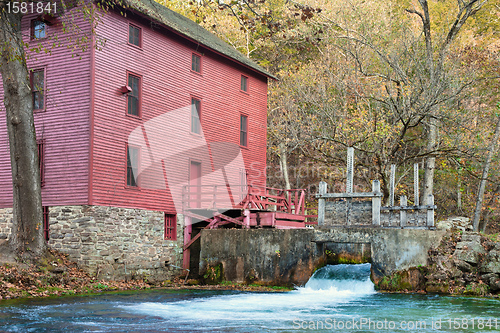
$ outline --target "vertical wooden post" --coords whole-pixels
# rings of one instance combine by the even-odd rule
[[[394,164],[391,165],[390,176],[390,191],[389,206],[394,206],[395,187],[395,179],[396,165]]]
[[[403,209],[401,209],[400,212],[400,224],[401,228],[405,228],[407,224],[407,211]],[[400,206],[402,207],[406,207],[407,205],[407,197],[403,195],[404,196],[400,196]]]
[[[244,217],[243,221],[246,229],[250,229],[250,211],[249,209],[245,209],[243,212]]]
[[[381,197],[372,197],[372,223],[375,225],[380,225],[381,200]],[[380,184],[379,180],[373,180],[372,185],[372,192],[375,194],[380,194]]]
[[[434,208],[430,209],[427,209],[427,227],[434,227]],[[434,206],[434,196],[431,194],[429,194],[428,199],[428,205]]]
[[[419,165],[420,164],[416,163],[414,165],[414,205],[417,206],[419,205]]]
[[[191,217],[185,216],[184,219],[185,223],[184,230],[184,245],[188,244],[191,240],[192,228],[192,221]],[[185,269],[189,269],[190,267],[190,249],[188,248],[183,251],[183,268]]]
[[[354,148],[352,147],[348,147],[347,154],[347,169],[346,192],[349,193],[353,193],[353,186],[354,164]],[[350,214],[352,206],[352,198],[346,198],[346,223],[347,225],[351,225]]]
[[[318,201],[318,225],[323,225],[325,221],[325,199],[320,195],[323,195],[327,193],[327,183],[323,181],[322,180],[319,184],[319,193],[320,197]]]
[[[347,173],[346,192],[349,193],[353,193],[353,183],[354,163],[354,148],[350,146],[347,150]]]

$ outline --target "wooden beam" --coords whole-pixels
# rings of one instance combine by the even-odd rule
[[[400,224],[401,228],[405,228],[407,224],[407,210],[402,209],[400,212]],[[404,196],[400,196],[400,206],[402,207],[406,207],[407,205],[407,197],[403,195]]]
[[[199,238],[201,237],[201,230],[197,235],[190,240],[186,245],[184,245],[183,249],[186,250]]]
[[[386,211],[405,210],[426,210],[437,209],[437,206],[435,205],[421,205],[419,206],[399,206],[385,207],[381,207],[381,210]]]
[[[383,197],[383,194],[379,193],[368,192],[365,192],[361,193],[334,193],[316,194],[316,198],[366,198],[379,197]]]
[[[295,208],[295,214],[303,214],[304,216],[305,208],[304,200],[305,198],[305,191],[301,191],[301,194],[299,199],[298,204]]]
[[[202,221],[211,220],[211,217],[207,217],[191,212],[187,211],[189,212],[185,212],[184,215],[193,218],[200,219]]]
[[[325,197],[328,193],[327,192],[327,183],[323,181],[320,181],[319,186],[319,193],[315,197],[319,198],[318,203],[318,225],[321,225],[325,223]]]
[[[372,193],[378,193],[381,195],[376,197],[372,197],[372,224],[375,225],[379,226],[381,222],[380,218],[381,198],[382,196],[380,192],[380,184],[379,180],[373,180],[372,185]]]
[[[244,222],[242,221],[244,217],[243,216],[237,217],[239,218],[234,218],[227,216],[223,214],[217,214],[216,216],[221,218],[227,221],[240,225],[244,225]]]

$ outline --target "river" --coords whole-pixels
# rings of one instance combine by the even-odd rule
[[[412,294],[389,294],[376,292],[369,278],[370,264],[327,266],[317,271],[305,286],[289,292],[279,293],[224,291],[199,291],[189,290],[179,291],[159,290],[105,294],[101,295],[40,299],[29,299],[0,302],[0,332],[219,332],[375,332],[500,332],[500,301],[495,299]]]

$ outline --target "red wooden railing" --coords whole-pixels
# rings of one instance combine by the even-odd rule
[[[186,185],[183,189],[183,210],[191,208],[214,209],[229,209],[233,208],[263,210],[273,210],[297,214],[305,215],[305,189],[292,189],[288,190],[266,187],[260,187],[249,185],[245,185],[231,186],[232,192],[227,185]],[[231,202],[231,207],[227,207],[227,200],[228,196]]]

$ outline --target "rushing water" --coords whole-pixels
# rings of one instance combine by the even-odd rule
[[[145,292],[128,292],[94,296],[12,301],[0,302],[0,332],[221,332],[399,332],[500,332],[500,300],[430,295],[376,293],[369,279],[370,264],[327,266],[317,271],[305,286],[291,292],[279,293],[200,291],[176,291],[156,290]]]

